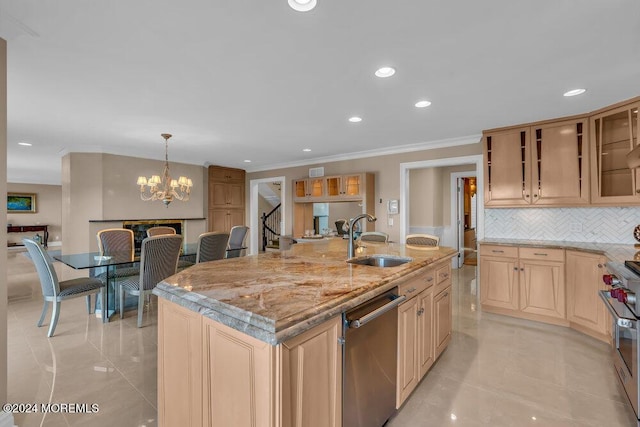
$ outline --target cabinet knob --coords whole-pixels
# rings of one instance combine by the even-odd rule
[[[520,268],[520,271],[523,272],[524,272],[524,268]]]
[[[534,198],[537,198],[539,196],[536,194],[534,194]]]
[[[406,291],[407,293],[411,293],[417,290],[415,289],[417,288],[411,288]]]
[[[602,268],[605,266],[602,264],[598,264],[598,268]]]
[[[514,267],[514,271],[518,271],[520,269],[518,267]]]
[[[525,198],[529,198],[530,197],[528,193],[527,195],[526,193]]]

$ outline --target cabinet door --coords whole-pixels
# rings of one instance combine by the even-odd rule
[[[418,346],[419,350],[418,354],[419,368],[419,378],[423,377],[434,363],[434,350],[433,327],[433,290],[429,289],[422,292],[418,297],[419,308],[418,311]]]
[[[522,312],[532,314],[564,319],[565,317],[565,294],[564,271],[564,263],[533,260],[520,260],[520,308]]]
[[[226,208],[228,203],[227,190],[227,184],[220,182],[212,182],[209,186],[209,208]]]
[[[588,119],[577,119],[570,121],[566,121],[531,127],[532,150],[532,203],[539,205],[574,205],[587,204],[589,200],[588,137]]]
[[[591,203],[620,203],[624,204],[633,203],[640,203],[640,183],[634,170],[630,169],[626,162],[626,154],[638,144],[638,137],[639,117],[638,110],[640,103],[629,104],[591,117],[591,155],[592,161],[591,174],[592,182],[591,186],[592,196]]]
[[[437,359],[447,346],[449,343],[451,338],[452,322],[451,287],[449,287],[439,294],[435,296],[434,301],[435,337],[435,345],[435,359]]]
[[[244,208],[244,183],[231,183],[226,185],[226,195],[228,207],[233,208]]]
[[[506,206],[529,205],[531,201],[530,143],[529,127],[525,128],[513,129],[484,135],[485,176],[485,206]]]
[[[344,187],[343,188],[343,196],[346,198],[359,198],[362,196],[363,184],[363,176],[360,174],[353,175],[345,175],[343,178]]]
[[[606,258],[602,255],[571,251],[567,251],[566,255],[567,305],[567,317],[569,321],[576,323],[593,331],[605,335],[608,331],[610,319],[604,305],[597,292],[605,288],[602,278]]]
[[[311,201],[310,199],[318,198],[322,198],[325,194],[324,185],[324,178],[310,178],[304,179],[295,180],[293,185],[294,189],[294,200],[301,201]]]
[[[300,179],[298,180],[294,180],[293,185],[293,193],[294,199],[305,199],[308,195],[309,191],[308,190],[308,180],[306,179]]]
[[[398,341],[397,382],[396,405],[398,409],[415,388],[419,380],[418,363],[418,345],[417,341],[418,327],[418,298],[414,297],[398,306]]]
[[[245,225],[245,215],[244,210],[240,209],[228,209],[228,221],[227,225],[228,229],[224,231],[230,231],[233,226],[241,225]]]
[[[228,209],[209,209],[209,231],[218,231],[223,232],[228,231]]]
[[[343,186],[343,181],[342,176],[331,176],[325,178],[325,182],[326,196],[330,198],[338,198],[342,197],[344,191]]]
[[[275,372],[276,348],[264,342],[205,317],[201,317],[203,324],[203,375],[204,383],[203,392],[204,426],[274,426],[275,408],[273,396],[277,381]],[[183,425],[178,422],[166,426]]]
[[[341,426],[342,418],[342,348],[338,341],[342,336],[341,315],[282,344],[282,426],[309,427]]]
[[[481,302],[483,307],[487,306],[513,310],[519,310],[518,293],[518,270],[516,258],[485,256],[480,256],[480,270]]]
[[[203,413],[202,400],[203,381],[202,368],[202,336],[201,315],[159,297],[158,305],[158,426],[183,426],[194,427],[201,426]]]

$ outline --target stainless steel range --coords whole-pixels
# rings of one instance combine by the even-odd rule
[[[640,424],[639,408],[640,404],[638,391],[640,387],[640,378],[637,373],[640,362],[639,340],[640,336],[640,301],[637,302],[637,296],[640,296],[640,261],[627,261],[623,263],[617,263],[613,262],[607,263],[607,268],[610,274],[603,275],[603,281],[612,288],[600,291],[600,295],[613,319],[614,340],[613,341],[614,365],[617,375],[623,386]]]

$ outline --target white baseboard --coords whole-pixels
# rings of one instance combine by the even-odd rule
[[[48,243],[48,247],[53,247],[62,246],[62,241],[52,241],[54,242],[49,241]]]
[[[14,425],[14,420],[12,415],[13,414],[0,411],[0,427],[18,427]]]

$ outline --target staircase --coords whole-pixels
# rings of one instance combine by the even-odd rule
[[[269,213],[263,213],[261,218],[262,220],[262,225],[261,229],[262,233],[262,239],[261,250],[264,251],[268,248],[273,249],[279,249],[279,242],[281,218],[281,204],[277,204]]]

